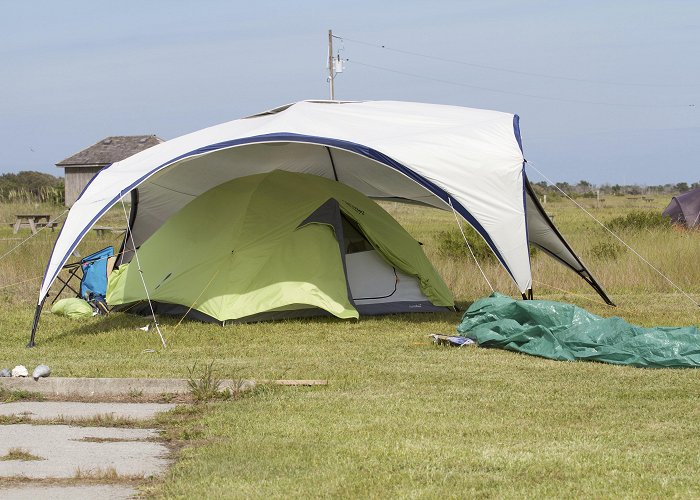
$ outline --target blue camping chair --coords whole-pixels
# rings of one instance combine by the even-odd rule
[[[54,298],[54,302],[60,295],[65,288],[69,288],[79,297],[84,299],[90,303],[100,312],[107,314],[109,310],[105,300],[107,285],[107,277],[108,259],[114,255],[114,250],[112,245],[83,258],[78,262],[66,265],[62,268],[68,270],[68,279],[57,278],[64,284]],[[82,276],[80,280],[79,292],[73,288],[70,283],[73,278],[78,276],[78,270],[82,271]]]

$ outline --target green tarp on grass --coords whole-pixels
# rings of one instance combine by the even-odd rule
[[[586,360],[641,367],[700,367],[700,331],[695,327],[660,327],[648,328],[632,325],[618,317],[602,318],[574,305],[544,300],[517,301],[509,297],[494,293],[489,297],[474,302],[465,313],[457,330],[463,335],[476,341],[480,346],[500,348],[556,360]]]

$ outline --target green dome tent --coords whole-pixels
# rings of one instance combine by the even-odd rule
[[[198,319],[222,322],[243,321],[322,314],[331,314],[341,318],[356,318],[361,314],[381,314],[395,312],[435,311],[454,304],[452,294],[425,256],[420,246],[391,216],[372,200],[348,186],[320,176],[275,170],[271,172],[239,178],[217,186],[190,202],[147,239],[138,250],[138,258],[151,299],[159,313],[186,314]],[[110,305],[129,306],[131,311],[150,311],[136,262],[132,261],[113,272],[109,279],[107,300]]]

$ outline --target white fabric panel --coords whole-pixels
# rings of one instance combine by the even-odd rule
[[[425,302],[430,300],[422,292],[416,279],[403,273],[389,265],[374,249],[370,251],[346,254],[346,262],[348,281],[353,299],[357,305],[364,305],[376,303],[399,302]]]
[[[379,256],[375,250],[348,254],[345,256],[347,275],[349,287],[354,300],[365,298],[374,299],[391,295],[395,292],[396,278],[393,267],[391,266]]]
[[[152,221],[144,223],[144,232],[152,231],[173,208],[184,203],[187,197],[232,178],[270,170],[272,166],[328,176],[332,176],[322,158],[322,148],[294,150],[308,161],[302,169],[302,159],[285,154],[286,146],[275,154],[275,147],[228,150],[236,161],[232,164],[227,152],[213,153],[204,152],[178,160],[194,151],[223,142],[268,134],[286,133],[335,139],[365,146],[376,150],[432,182],[465,207],[485,229],[510,270],[521,292],[529,289],[531,282],[523,196],[522,155],[514,133],[513,114],[451,106],[385,101],[351,103],[325,102],[300,102],[278,112],[237,120],[201,130],[157,145],[102,170],[72,207],[52,253],[39,296],[41,302],[70,252],[102,213],[133,187],[144,183],[141,210],[153,210]],[[384,167],[373,169],[367,161],[346,161],[341,153],[339,177],[364,192],[374,190],[384,193],[430,203],[437,206],[441,204],[423,190],[411,187],[397,178],[406,176]]]
[[[540,212],[528,192],[527,201],[527,214],[529,241],[539,246],[552,254],[565,263],[575,271],[580,271],[584,270],[577,258],[566,246],[561,239],[551,227],[546,220],[547,215]]]
[[[343,150],[333,149],[332,153],[339,181],[355,189],[372,198],[381,198],[394,197],[407,199],[434,206],[442,209],[449,208],[446,204],[430,192],[401,173],[375,161],[370,160],[357,154]]]
[[[447,208],[443,202],[424,188],[402,174],[382,164],[352,152],[313,144],[283,142],[246,145],[214,152],[187,162],[180,162],[154,176],[139,187],[139,204],[133,230],[134,239],[138,247],[172,215],[197,196],[222,183],[236,178],[277,169],[307,173],[332,178],[337,174],[340,181],[372,198],[398,197],[416,201],[441,208]],[[125,262],[131,259],[127,255]]]
[[[180,162],[155,175],[139,187],[139,204],[134,225],[134,239],[138,247],[172,215],[197,196],[220,184],[236,178],[277,169],[308,173],[333,178],[333,174],[326,149],[316,145],[285,142],[249,145],[216,151],[185,162]]]

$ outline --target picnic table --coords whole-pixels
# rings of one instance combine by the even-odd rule
[[[126,231],[126,228],[117,228],[109,226],[93,226],[92,229],[96,232],[98,236],[103,236],[107,233],[121,233]]]
[[[16,221],[13,226],[13,234],[18,233],[19,229],[23,227],[29,227],[34,235],[37,233],[37,229],[48,225],[53,231],[56,224],[55,222],[50,222],[50,215],[46,214],[16,214]]]

